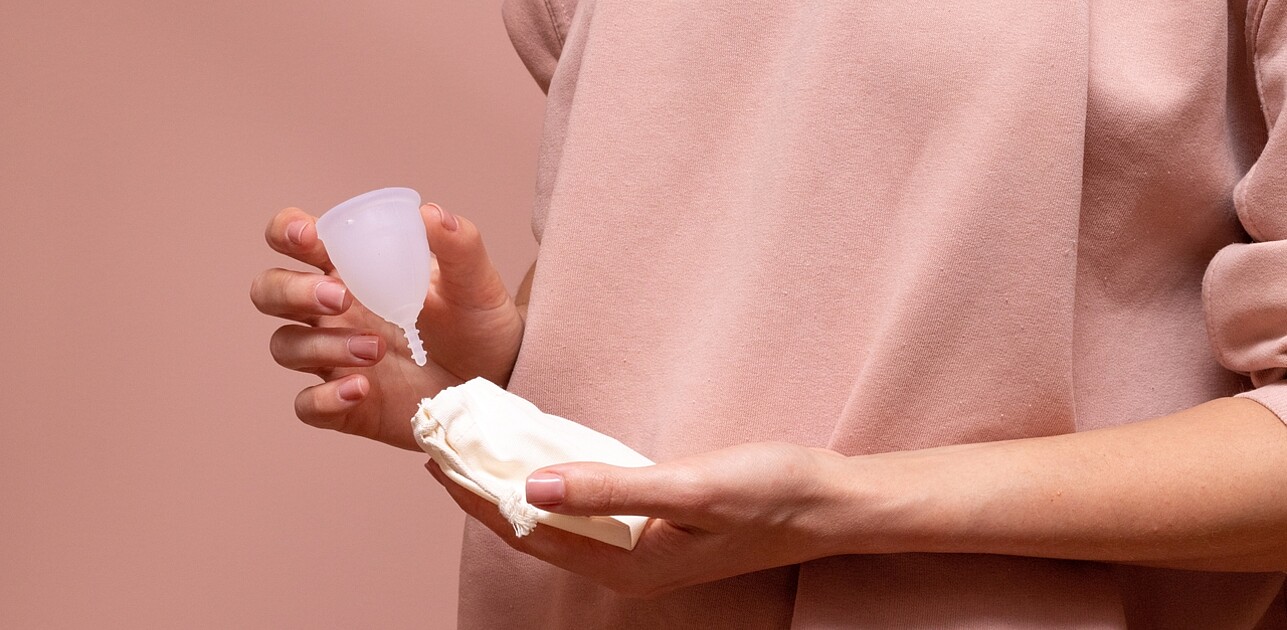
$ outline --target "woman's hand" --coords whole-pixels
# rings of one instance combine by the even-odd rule
[[[643,468],[619,468],[600,464],[574,463],[547,467],[528,476],[528,501],[551,500],[541,508],[567,514],[635,514],[653,516],[632,553],[543,525],[519,540],[495,507],[452,483],[431,465],[430,469],[459,504],[517,549],[626,593],[646,595],[761,569],[831,555],[917,552],[1009,555],[1142,565],[1186,570],[1267,573],[1287,571],[1287,443],[1282,420],[1263,404],[1243,398],[1222,398],[1159,418],[1075,433],[849,457],[832,452],[783,444],[747,444]],[[563,481],[544,481],[550,473]]]
[[[488,256],[476,226],[430,203],[420,208],[433,254],[430,288],[418,323],[430,360],[423,369],[413,363],[400,330],[355,302],[339,279],[316,232],[315,218],[294,207],[280,211],[266,229],[266,239],[272,249],[320,269],[321,273],[268,269],[255,278],[249,293],[259,311],[301,323],[280,327],[271,338],[270,349],[275,360],[284,367],[318,375],[326,382],[302,390],[295,399],[296,414],[308,424],[359,435],[411,450],[419,450],[411,433],[410,420],[420,399],[479,375],[504,387],[514,366],[523,333],[523,319]]]
[[[463,509],[490,528],[513,548],[596,581],[623,594],[649,597],[678,588],[838,553],[842,530],[852,535],[853,525],[842,518],[846,458],[835,452],[780,443],[750,443],[643,468],[624,468],[595,463],[562,463],[535,471],[528,479],[527,500],[547,511],[573,515],[646,515],[652,517],[632,552],[548,526],[539,526],[524,538],[516,538],[511,525],[499,514],[497,507],[449,480],[432,460],[426,466]]]

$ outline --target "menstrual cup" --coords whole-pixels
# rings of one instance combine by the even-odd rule
[[[416,365],[426,365],[426,354],[415,323],[428,293],[430,269],[430,252],[420,210],[420,195],[410,188],[384,188],[363,194],[341,203],[324,214],[317,222],[317,232],[340,276],[354,296],[375,314],[402,328]]]

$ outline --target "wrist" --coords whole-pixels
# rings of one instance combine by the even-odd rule
[[[936,461],[942,456],[934,450],[846,457],[839,463],[841,470],[831,475],[834,510],[830,520],[837,525],[830,555],[953,551],[952,544],[960,503],[948,490],[948,484],[934,476],[940,469]]]

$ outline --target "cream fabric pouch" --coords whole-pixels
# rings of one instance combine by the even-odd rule
[[[525,502],[526,477],[538,469],[556,463],[591,461],[626,467],[644,467],[654,463],[615,439],[564,418],[541,412],[534,404],[480,377],[423,399],[411,423],[417,441],[451,480],[498,506],[501,514],[510,522],[519,538],[531,532],[539,522],[627,549],[633,549],[648,519],[642,516],[567,516],[544,511]]]

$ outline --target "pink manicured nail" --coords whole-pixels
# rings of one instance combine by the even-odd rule
[[[319,304],[333,311],[338,312],[343,309],[345,296],[347,291],[342,285],[336,282],[328,281],[324,281],[315,286],[315,296]]]
[[[286,234],[289,241],[295,245],[300,245],[302,242],[302,235],[308,223],[302,220],[290,223],[286,230]]]
[[[347,346],[351,354],[361,359],[372,360],[378,358],[379,348],[379,341],[377,337],[365,335],[363,336],[355,336],[348,339]]]
[[[526,486],[526,501],[531,504],[538,505],[551,505],[561,503],[564,499],[565,489],[562,477],[553,473],[542,472],[534,474],[527,479]]]
[[[449,231],[455,231],[458,229],[459,225],[457,218],[452,214],[443,208],[435,204],[435,206],[439,211],[443,227]]]
[[[358,401],[366,395],[366,389],[361,378],[352,378],[341,383],[338,387],[338,394],[341,399],[345,401]]]

